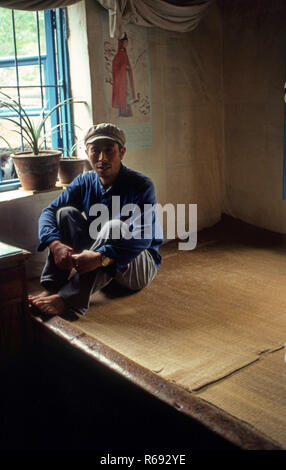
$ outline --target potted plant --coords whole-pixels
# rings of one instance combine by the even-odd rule
[[[30,149],[18,152],[13,152],[12,157],[14,165],[22,186],[24,190],[48,190],[54,188],[56,184],[58,174],[59,162],[62,152],[59,150],[42,149],[45,141],[45,137],[43,133],[45,126],[52,113],[53,113],[62,106],[74,100],[70,99],[65,100],[55,106],[45,115],[43,112],[37,123],[33,122],[23,107],[8,95],[0,91],[0,108],[5,108],[17,116],[20,120],[10,117],[1,117],[15,124],[18,129],[14,131],[21,135],[20,129],[24,140]],[[52,133],[55,128],[51,128]],[[2,137],[6,142],[6,138]]]
[[[77,141],[72,147],[70,151],[67,151],[68,155],[60,158],[59,165],[59,177],[61,185],[67,185],[71,183],[76,176],[84,171],[85,165],[87,159],[73,155],[78,146]]]

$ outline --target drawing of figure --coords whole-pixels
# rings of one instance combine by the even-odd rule
[[[124,37],[118,40],[118,50],[113,60],[112,65],[113,88],[112,89],[112,108],[118,108],[119,116],[126,117],[132,116],[131,104],[136,99],[133,74],[131,65],[127,53],[128,39],[125,31]]]

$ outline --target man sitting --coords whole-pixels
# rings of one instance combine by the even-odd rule
[[[126,152],[124,131],[109,123],[103,123],[91,127],[85,136],[86,152],[93,170],[79,175],[48,207],[43,210],[39,220],[39,236],[40,240],[39,251],[49,248],[49,253],[41,277],[41,284],[45,290],[39,295],[29,297],[30,302],[43,313],[53,315],[71,311],[82,314],[87,312],[90,296],[94,292],[104,287],[113,279],[119,284],[132,290],[139,290],[145,287],[154,279],[161,261],[159,247],[163,241],[161,228],[156,213],[156,200],[154,186],[150,178],[123,165],[122,160]],[[101,217],[95,219],[99,212]]]

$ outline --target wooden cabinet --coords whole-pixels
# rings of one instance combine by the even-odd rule
[[[29,320],[25,268],[25,260],[30,256],[29,252],[0,242],[0,363],[1,367],[8,365],[23,353],[28,344],[31,329]]]

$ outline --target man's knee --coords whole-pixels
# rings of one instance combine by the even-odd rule
[[[60,227],[62,223],[66,221],[68,219],[78,217],[82,217],[81,212],[76,208],[71,206],[68,206],[60,208],[57,210],[56,217],[57,225]]]
[[[127,232],[129,229],[127,224],[119,219],[113,219],[108,221],[107,221],[103,226],[100,231],[99,234],[102,239],[117,240],[118,240],[125,236]]]
[[[115,278],[118,283],[134,291],[140,290],[148,285],[153,280],[157,273],[157,269],[154,261],[151,255],[148,250],[144,250],[129,264],[124,272],[120,272],[118,271]]]

